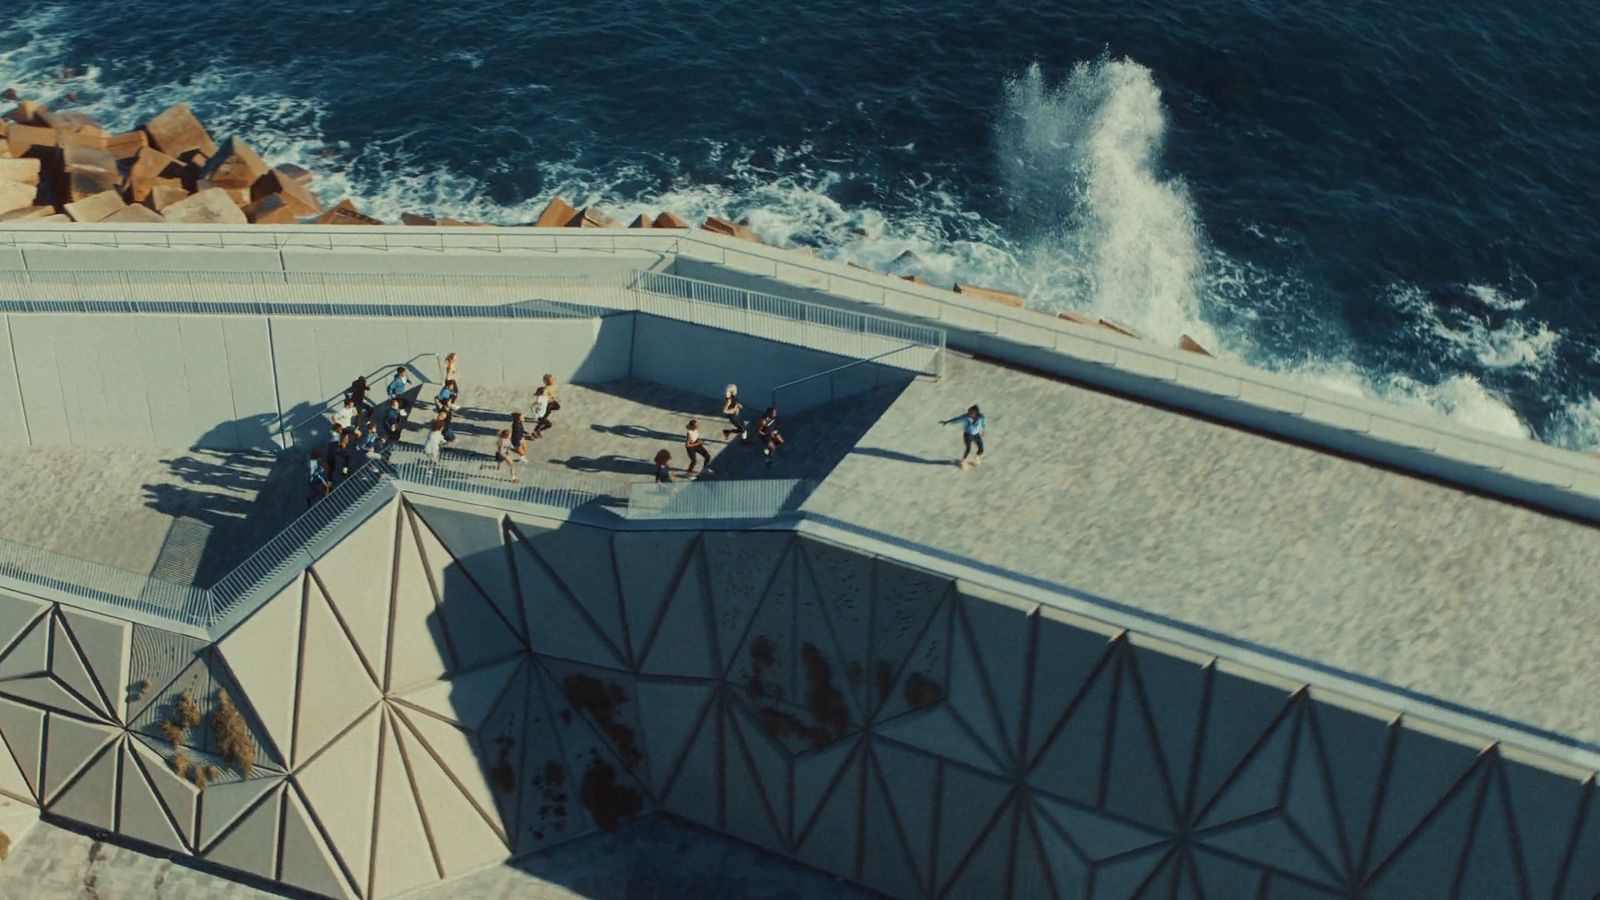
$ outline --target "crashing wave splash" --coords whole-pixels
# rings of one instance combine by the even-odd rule
[[[830,195],[845,177],[836,161],[814,159],[808,146],[768,149],[769,158],[789,162],[787,175],[753,163],[749,153],[707,140],[706,161],[725,175],[717,185],[686,180],[642,196],[635,186],[651,181],[640,168],[622,164],[601,172],[558,161],[540,164],[542,183],[579,204],[600,203],[620,219],[667,208],[692,220],[711,215],[741,219],[770,244],[811,246],[821,256],[947,284],[964,281],[1019,291],[1036,308],[1110,318],[1168,347],[1185,333],[1223,354],[1348,393],[1439,414],[1501,436],[1533,436],[1511,406],[1469,374],[1447,374],[1430,383],[1402,373],[1364,370],[1332,346],[1272,346],[1260,337],[1261,312],[1248,307],[1263,294],[1294,301],[1294,277],[1257,272],[1210,247],[1182,179],[1162,174],[1159,161],[1168,123],[1160,92],[1149,69],[1125,58],[1081,63],[1054,84],[1036,64],[1007,83],[994,134],[1005,210],[967,209],[952,188],[929,178],[892,187],[908,204],[891,217],[873,208],[843,206]],[[316,99],[243,89],[257,76],[244,70],[215,64],[178,81],[129,87],[103,81],[98,66],[62,73],[67,50],[49,10],[0,29],[0,80],[27,96],[58,103],[71,91],[77,107],[115,128],[129,127],[175,102],[190,101],[219,134],[246,133],[269,163],[296,162],[313,166],[324,198],[353,197],[364,211],[391,222],[409,210],[504,225],[534,219],[547,196],[507,205],[491,201],[479,179],[424,160],[399,139],[356,147],[326,139],[326,110]],[[1481,366],[1537,374],[1550,367],[1560,336],[1543,323],[1440,313],[1421,291],[1400,286],[1391,297],[1446,354]],[[1600,402],[1591,396],[1568,403],[1539,438],[1574,450],[1600,447]],[[1487,309],[1510,314],[1523,304],[1491,286],[1466,286]],[[1234,313],[1228,325],[1214,328],[1204,313],[1217,308]]]

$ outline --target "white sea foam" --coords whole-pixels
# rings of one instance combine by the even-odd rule
[[[694,221],[710,215],[745,221],[769,244],[810,247],[821,256],[947,284],[963,281],[1020,291],[1032,306],[1049,311],[1072,310],[1114,319],[1169,347],[1185,332],[1217,352],[1343,391],[1441,415],[1502,435],[1530,434],[1509,404],[1467,374],[1447,375],[1430,384],[1406,374],[1362,370],[1344,355],[1345,340],[1332,333],[1316,347],[1282,345],[1272,334],[1274,313],[1314,299],[1292,274],[1265,272],[1210,247],[1183,182],[1159,169],[1167,117],[1152,73],[1134,61],[1105,59],[1080,65],[1054,84],[1035,66],[1008,83],[994,136],[1007,209],[979,211],[961,203],[956,188],[922,177],[883,187],[904,200],[892,216],[868,206],[846,206],[833,198],[839,183],[856,177],[845,161],[823,159],[807,144],[766,149],[769,165],[756,165],[749,150],[707,140],[698,163],[720,171],[714,185],[680,177],[641,196],[639,185],[659,184],[659,175],[625,164],[597,171],[558,160],[539,165],[543,195],[510,205],[493,202],[479,177],[427,160],[404,137],[354,147],[327,139],[326,110],[316,99],[272,92],[247,70],[215,63],[170,82],[108,85],[93,65],[60,77],[71,60],[54,9],[1,25],[0,81],[27,96],[84,110],[113,128],[128,128],[174,102],[189,101],[217,136],[247,136],[269,162],[303,163],[317,172],[316,190],[329,202],[351,196],[364,211],[390,222],[409,211],[508,225],[532,220],[551,193],[581,205],[598,203],[620,221],[666,209]],[[1439,309],[1418,292],[1396,296],[1414,317],[1417,332],[1444,346],[1457,361],[1538,376],[1552,364],[1560,337],[1544,323],[1517,316],[1527,302],[1506,289],[1470,284],[1465,291],[1493,316]],[[1577,449],[1600,445],[1600,403],[1592,397],[1568,404],[1544,439]],[[1281,244],[1295,238],[1253,226],[1256,236]],[[685,171],[680,160],[664,160],[669,171]],[[1220,329],[1207,320],[1207,310],[1222,316]]]

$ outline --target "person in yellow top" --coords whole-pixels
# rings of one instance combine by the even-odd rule
[[[535,436],[539,436],[543,431],[553,427],[549,415],[561,409],[561,405],[556,399],[557,382],[553,374],[547,373],[542,376],[542,386],[536,390],[534,402]]]

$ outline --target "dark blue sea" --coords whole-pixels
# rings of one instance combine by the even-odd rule
[[[1600,18],[1589,3],[1209,0],[932,0],[920,3],[592,0],[585,3],[243,0],[7,0],[0,12],[0,85],[126,127],[184,99],[220,137],[240,133],[273,160],[310,166],[326,201],[351,196],[363,210],[389,220],[408,210],[509,224],[529,221],[554,192],[627,218],[645,209],[746,218],[764,238],[862,264],[1019,290],[1038,308],[1100,313],[1170,345],[1184,332],[1236,359],[1494,430],[1587,450],[1600,446]]]

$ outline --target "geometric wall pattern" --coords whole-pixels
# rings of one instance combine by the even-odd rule
[[[385,507],[215,645],[28,598],[0,595],[0,794],[40,804],[48,814],[321,896],[391,897],[659,809],[895,896],[1131,898],[1582,898],[1600,892],[1600,797],[1593,774],[1565,768],[1076,616],[789,532],[616,531],[512,517],[410,496]],[[202,721],[171,740],[186,697]]]

